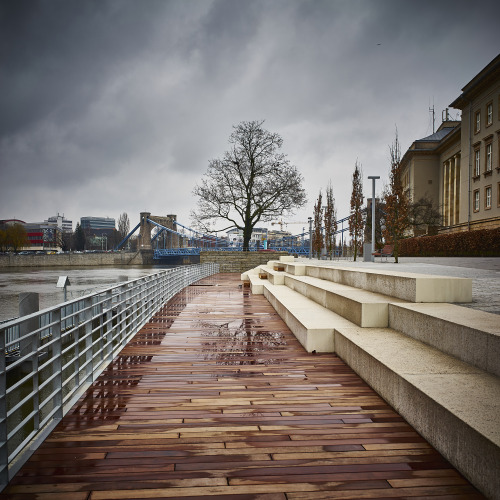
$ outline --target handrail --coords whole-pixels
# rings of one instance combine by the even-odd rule
[[[127,343],[154,314],[170,299],[184,288],[201,279],[219,272],[219,264],[207,263],[165,270],[133,280],[0,324],[0,492],[58,422]]]

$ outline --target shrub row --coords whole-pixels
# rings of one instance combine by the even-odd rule
[[[399,242],[399,252],[400,256],[416,257],[421,256],[443,256],[447,257],[462,256],[500,256],[500,228],[494,229],[486,229],[431,236],[425,236],[405,239]]]

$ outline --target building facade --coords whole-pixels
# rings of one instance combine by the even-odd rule
[[[500,61],[500,54],[479,73],[462,89],[462,94],[450,104],[451,106],[462,111],[461,136],[461,177],[460,181],[459,220],[454,229],[461,230],[500,227]]]
[[[500,227],[500,56],[498,56],[479,73],[462,90],[462,94],[449,105],[461,111],[461,120],[449,120],[448,111],[438,130],[430,136],[414,141],[401,160],[403,185],[407,190],[411,201],[417,201],[423,198],[429,200],[441,215],[441,223],[440,232],[449,232]],[[420,234],[428,232],[428,228],[420,231]]]
[[[80,224],[82,228],[88,236],[101,237],[104,235],[108,236],[112,236],[115,230],[115,218],[99,217],[93,217],[87,216],[85,217],[81,217]]]
[[[65,214],[61,215],[59,213],[55,216],[49,217],[45,222],[45,223],[49,223],[56,224],[56,225],[62,232],[67,233],[72,233],[73,231],[72,225],[72,221],[65,218],[64,215]]]

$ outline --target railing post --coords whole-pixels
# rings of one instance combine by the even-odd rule
[[[7,413],[6,390],[6,341],[6,337],[7,333],[6,329],[0,329],[0,487],[2,490],[9,481],[8,468],[7,430]]]
[[[63,415],[63,398],[62,375],[62,351],[61,328],[61,318],[62,308],[59,308],[53,311],[52,316],[53,325],[52,326],[52,338],[53,342],[52,346],[52,355],[54,356],[53,369],[56,376],[54,383],[56,387],[56,392],[54,398],[54,404],[57,410],[55,416],[56,419],[62,419]]]

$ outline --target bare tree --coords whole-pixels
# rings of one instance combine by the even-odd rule
[[[290,213],[296,208],[302,207],[306,202],[306,195],[302,186],[303,178],[295,166],[291,165],[285,154],[281,152],[283,140],[279,134],[270,132],[263,128],[263,120],[238,123],[229,139],[230,149],[226,151],[221,159],[211,160],[201,183],[195,186],[193,192],[198,198],[198,207],[191,215],[194,223],[197,223],[210,233],[210,223],[220,220],[227,222],[227,226],[218,230],[237,228],[243,231],[243,248],[247,251],[253,228],[260,222],[266,222]]]
[[[313,254],[316,254],[317,258],[321,258],[321,252],[323,244],[322,237],[322,194],[320,189],[318,198],[316,203],[314,206],[313,231],[312,240],[312,246]]]
[[[327,254],[332,260],[333,256],[333,250],[335,246],[335,234],[337,230],[337,215],[335,203],[335,199],[333,193],[333,189],[332,184],[330,179],[326,191],[326,208],[324,214],[325,239],[325,243]]]
[[[356,160],[355,169],[352,178],[352,191],[350,205],[349,232],[351,239],[353,250],[354,262],[356,260],[363,236],[364,224],[363,207],[362,209],[363,201],[363,194],[361,174],[361,167]]]
[[[405,234],[411,225],[409,213],[409,201],[408,194],[403,188],[401,177],[402,173],[401,160],[401,152],[397,129],[394,142],[389,148],[390,154],[390,180],[388,188],[384,198],[385,204],[385,224],[384,235],[387,243],[391,243],[394,247],[393,252],[395,258],[395,262],[398,263],[399,249],[399,240],[405,237]]]
[[[437,234],[437,230],[442,224],[442,217],[439,210],[433,206],[432,200],[428,197],[425,196],[409,204],[409,215],[410,225],[421,234],[425,232]]]
[[[128,234],[130,230],[130,223],[129,219],[128,214],[124,212],[124,213],[120,214],[119,218],[118,219],[118,232],[121,239],[124,239]]]

